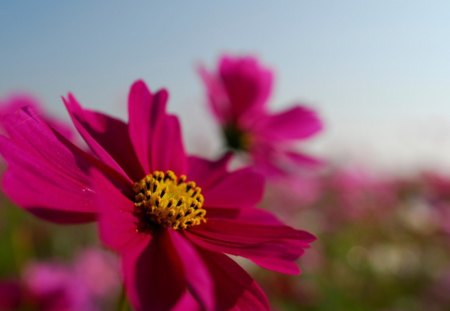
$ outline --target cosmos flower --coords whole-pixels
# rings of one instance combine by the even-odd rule
[[[112,297],[112,293],[117,292],[119,283],[115,259],[105,252],[93,249],[86,249],[76,258],[73,264],[69,264],[53,261],[31,263],[26,267],[22,277],[15,280],[0,280],[0,311],[27,310],[58,311],[76,311],[80,310],[93,311],[103,310],[106,306],[105,302]]]
[[[236,151],[248,153],[255,167],[268,176],[285,176],[294,167],[303,167],[318,164],[318,160],[296,151],[293,147],[293,143],[309,138],[318,133],[322,128],[322,124],[314,111],[309,108],[298,105],[284,111],[276,113],[268,112],[267,103],[272,91],[273,72],[259,64],[258,60],[252,57],[234,57],[225,56],[220,59],[216,73],[211,73],[201,67],[200,74],[206,87],[210,107],[214,116],[221,127],[227,148]]]
[[[255,281],[226,254],[245,257],[265,268],[288,274],[296,274],[300,272],[295,262],[314,239],[311,234],[286,226],[269,213],[254,207],[263,195],[263,177],[247,167],[229,173],[227,166],[231,156],[227,155],[215,162],[185,155],[178,118],[166,112],[167,93],[164,89],[152,94],[143,82],[139,81],[132,86],[129,97],[129,122],[125,123],[109,116],[82,108],[71,94],[64,101],[78,131],[92,150],[96,157],[82,151],[37,117],[31,110],[27,109],[5,118],[5,127],[9,137],[0,136],[0,151],[9,163],[3,182],[4,190],[16,203],[40,217],[60,223],[73,223],[98,220],[101,240],[121,256],[124,283],[128,298],[135,310],[269,310],[267,298]]]

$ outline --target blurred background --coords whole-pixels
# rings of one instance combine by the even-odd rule
[[[315,233],[319,239],[301,263],[304,273],[302,277],[286,277],[252,270],[268,292],[274,305],[281,310],[450,310],[450,261],[449,257],[450,199],[450,2],[446,1],[247,1],[207,2],[89,1],[63,2],[43,0],[38,2],[9,1],[0,3],[0,100],[18,92],[34,95],[54,117],[68,121],[60,97],[72,91],[85,106],[124,118],[128,88],[135,79],[143,78],[153,90],[164,86],[170,90],[169,109],[181,117],[188,151],[215,157],[221,149],[218,131],[206,108],[204,90],[197,73],[198,65],[214,68],[221,54],[255,55],[275,71],[275,88],[269,106],[275,111],[297,103],[303,103],[317,110],[324,120],[326,130],[300,147],[328,161],[325,169],[292,185],[297,195],[286,195],[286,185],[270,184],[264,205],[294,225]],[[87,246],[97,245],[94,228],[90,226],[66,229],[44,223],[11,206],[3,197],[0,208],[0,277],[14,284],[22,283],[31,274],[23,272],[38,261],[55,263],[65,271],[74,271]],[[113,303],[118,295],[117,287],[109,297],[95,296],[101,309]],[[96,249],[102,256],[101,265],[116,264],[101,250]],[[37,295],[26,285],[28,296]]]

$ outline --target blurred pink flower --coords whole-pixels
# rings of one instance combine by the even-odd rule
[[[100,302],[107,297],[114,297],[118,292],[119,286],[118,271],[116,263],[108,254],[93,250],[88,250],[80,256],[72,267],[68,267],[62,264],[56,263],[37,263],[29,266],[25,273],[24,281],[26,290],[33,301],[43,310],[49,311],[70,310],[84,310],[89,311],[102,310]]]
[[[107,252],[101,252],[95,249],[86,249],[78,256],[73,266],[73,271],[84,285],[88,291],[88,292],[97,297],[105,297],[117,291],[119,282],[118,277],[119,264],[118,263],[115,256]]]
[[[324,190],[330,194],[328,205],[330,205],[329,212],[329,216],[333,223],[341,221],[346,222],[350,222],[367,217],[377,216],[379,218],[386,214],[382,212],[390,213],[397,202],[395,191],[389,179],[385,179],[375,175],[365,168],[357,167],[340,168],[332,172],[323,182]]]
[[[265,193],[265,197],[263,201],[263,206],[268,209],[275,212],[277,216],[289,224],[298,224],[300,219],[304,219],[303,216],[302,211],[311,207],[321,199],[322,194],[322,181],[318,175],[310,176],[305,174],[304,176],[287,177],[283,178],[271,179],[267,184]]]
[[[263,267],[284,273],[295,274],[300,271],[295,262],[314,239],[311,234],[291,228],[283,224],[270,214],[254,207],[260,201],[263,191],[263,178],[248,168],[227,172],[228,155],[215,162],[185,155],[178,118],[166,113],[167,93],[164,89],[152,94],[143,82],[139,81],[132,86],[129,97],[129,124],[103,114],[82,108],[71,94],[64,101],[76,127],[96,156],[92,156],[82,151],[45,123],[29,109],[5,117],[4,125],[9,137],[0,136],[0,151],[9,163],[4,179],[4,191],[17,203],[42,218],[61,223],[74,223],[99,219],[100,234],[104,243],[119,253],[122,260],[124,282],[128,297],[135,310],[168,310],[174,308],[182,310],[228,310],[233,308],[261,310],[269,310],[267,298],[253,279],[224,253],[246,257]]]
[[[106,301],[112,297],[118,292],[119,286],[117,263],[111,255],[98,250],[91,249],[81,253],[72,266],[63,263],[53,262],[32,263],[27,267],[22,280],[0,282],[0,311],[11,311],[26,307],[43,311],[76,311],[80,310],[93,311],[103,310]],[[86,273],[87,270],[96,271],[95,273]]]
[[[201,67],[200,72],[206,87],[209,98],[209,104],[216,119],[222,128],[227,147],[232,150],[248,152],[255,166],[266,175],[273,176],[288,175],[290,170],[294,166],[308,166],[318,164],[319,161],[293,149],[293,143],[309,138],[318,133],[322,128],[322,123],[314,111],[309,108],[298,105],[278,113],[269,113],[266,105],[272,90],[273,72],[259,64],[258,59],[251,57],[236,57],[224,56],[219,61],[217,73],[210,73]]]
[[[424,192],[425,197],[430,204],[431,208],[430,212],[433,220],[436,226],[445,233],[450,234],[450,177],[445,175],[431,172],[427,172],[422,175],[425,186]]]

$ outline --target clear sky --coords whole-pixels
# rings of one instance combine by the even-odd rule
[[[171,92],[170,110],[180,114],[188,136],[211,140],[213,136],[200,136],[212,123],[204,111],[204,92],[195,71],[196,64],[203,63],[212,68],[222,53],[255,54],[261,57],[262,61],[276,70],[276,87],[271,103],[275,111],[296,102],[304,102],[318,109],[326,122],[327,130],[308,147],[325,156],[331,155],[345,162],[363,156],[363,161],[395,167],[413,165],[450,166],[450,1],[359,1],[207,1],[42,1],[0,1],[0,98],[14,91],[26,91],[36,95],[54,112],[63,116],[60,96],[72,91],[84,105],[118,114],[123,114],[127,90],[133,80],[143,77],[153,89],[165,86]],[[194,150],[200,139],[192,139]]]

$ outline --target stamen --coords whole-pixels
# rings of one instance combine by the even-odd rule
[[[144,232],[151,230],[159,225],[167,228],[171,228],[175,230],[184,229],[201,224],[206,222],[206,210],[202,208],[204,200],[201,190],[193,181],[186,182],[186,176],[182,175],[178,178],[173,171],[155,171],[134,184],[135,200],[135,209],[134,214],[137,219],[137,231]]]

